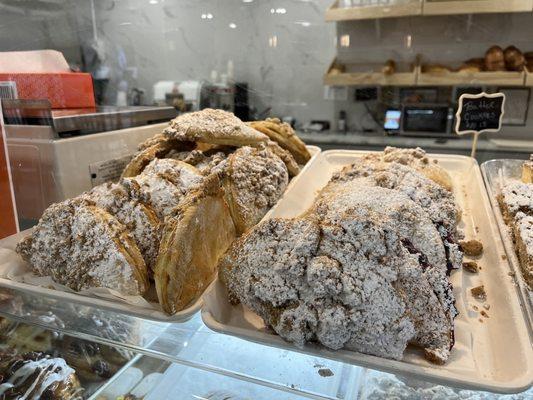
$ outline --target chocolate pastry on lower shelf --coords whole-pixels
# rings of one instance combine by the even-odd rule
[[[64,336],[62,339],[56,342],[57,348],[68,364],[75,369],[78,376],[85,382],[89,382],[102,381],[112,377],[131,357],[126,357],[127,353],[118,350],[112,347],[68,336]]]
[[[53,358],[42,353],[34,352],[16,355],[8,351],[0,354],[0,398],[7,400],[12,399],[75,400],[82,400],[83,389],[80,384],[75,372],[62,358]]]

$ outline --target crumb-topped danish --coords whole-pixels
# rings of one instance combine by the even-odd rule
[[[451,193],[407,166],[394,164],[387,166],[380,161],[368,159],[347,168],[335,177],[320,193],[313,206],[299,217],[288,219],[276,218],[262,222],[234,243],[219,264],[221,281],[227,286],[231,302],[241,302],[262,317],[267,325],[286,340],[302,346],[307,342],[315,342],[332,349],[344,348],[383,357],[401,359],[407,344],[420,346],[430,362],[446,363],[454,343],[453,321],[457,313],[452,287],[448,278],[448,249],[438,223],[456,229],[458,209]]]

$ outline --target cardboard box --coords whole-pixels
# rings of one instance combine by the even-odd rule
[[[95,102],[92,77],[89,73],[66,72],[32,72],[18,73],[0,72],[0,82],[5,81],[15,81],[18,99],[49,99],[52,109],[77,108],[95,108]]]

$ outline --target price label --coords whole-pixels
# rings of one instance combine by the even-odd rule
[[[475,157],[478,139],[479,134],[485,132],[497,132],[501,129],[504,112],[505,99],[505,95],[501,93],[488,94],[484,92],[476,95],[470,94],[464,94],[460,96],[458,108],[456,115],[456,121],[455,130],[458,135],[470,134],[474,134],[471,156]]]
[[[456,114],[456,133],[460,135],[472,133],[492,132],[496,132],[501,129],[502,121],[504,113],[505,95],[501,93],[490,94],[483,93],[475,95],[467,94],[460,95],[458,110]]]

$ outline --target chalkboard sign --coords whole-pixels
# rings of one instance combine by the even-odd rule
[[[501,93],[489,94],[481,93],[476,95],[470,94],[463,94],[459,99],[459,103],[458,110],[456,114],[456,125],[455,129],[457,134],[461,135],[469,133],[494,132],[500,131],[504,112],[505,95]]]

